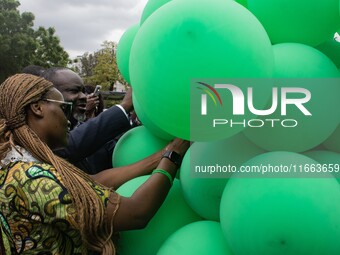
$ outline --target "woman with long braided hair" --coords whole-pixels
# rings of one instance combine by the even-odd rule
[[[67,145],[68,122],[65,114],[70,113],[72,104],[65,102],[61,93],[48,80],[27,74],[18,74],[8,78],[0,87],[0,216],[2,239],[7,248],[6,254],[87,254],[90,250],[104,254],[115,254],[115,249],[112,240],[112,234],[117,231],[140,228],[144,227],[153,216],[164,201],[180,163],[178,159],[174,160],[170,155],[183,156],[189,146],[189,142],[177,139],[168,144],[166,156],[161,158],[162,152],[156,153],[154,157],[154,162],[148,167],[142,167],[138,168],[138,164],[126,171],[120,172],[115,169],[106,170],[96,175],[92,176],[86,174],[65,160],[53,154],[52,150]],[[120,197],[113,189],[130,179],[142,175],[152,173],[150,169],[156,162],[157,168],[145,183],[129,198]]]

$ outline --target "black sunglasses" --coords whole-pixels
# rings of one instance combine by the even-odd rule
[[[61,108],[65,115],[68,120],[71,116],[72,112],[72,105],[74,105],[70,102],[61,101],[57,100],[49,99],[43,99],[42,101],[52,102],[55,103],[59,103]]]

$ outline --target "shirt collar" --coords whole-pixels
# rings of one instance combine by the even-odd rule
[[[11,147],[13,148],[7,153],[5,158],[1,160],[0,169],[4,168],[5,167],[9,164],[13,162],[20,162],[18,161],[25,162],[39,162],[41,161],[37,159],[30,153],[25,149],[23,147],[16,145],[15,147]]]

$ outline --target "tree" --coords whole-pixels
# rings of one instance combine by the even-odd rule
[[[60,45],[59,38],[54,35],[55,30],[52,28],[45,29],[41,27],[36,31],[33,29],[34,21],[34,15],[30,12],[24,12],[21,14],[17,9],[20,4],[20,2],[16,0],[0,0],[0,54],[0,83],[9,76],[21,71],[23,67],[33,64],[48,67],[55,65],[64,66],[68,63],[68,55]]]
[[[103,90],[108,90],[118,81],[123,84],[127,85],[126,81],[123,78],[118,69],[116,61],[116,50],[117,44],[114,42],[104,41],[101,49],[97,51],[92,54],[86,53],[81,56],[76,62],[73,67],[83,78],[85,83],[93,85],[98,84],[102,85]],[[80,61],[80,63],[77,62]]]
[[[103,48],[95,53],[96,59],[96,64],[93,70],[93,75],[84,79],[93,84],[101,84],[104,90],[109,90],[110,86],[114,84],[117,80],[118,76],[117,75],[117,67],[116,63],[115,50],[116,44],[113,42],[109,42],[105,41],[102,45]]]
[[[89,77],[93,75],[93,70],[96,65],[97,64],[95,55],[87,52],[81,56],[73,60],[73,68],[80,76],[85,77]]]
[[[69,56],[60,45],[60,40],[55,34],[55,29],[50,27],[47,30],[43,27],[39,27],[37,31],[35,31],[34,35],[37,46],[35,53],[32,60],[33,64],[34,64],[46,67],[57,66],[66,66],[69,62]]]
[[[31,13],[23,13],[21,16],[17,8],[20,4],[20,3],[14,0],[0,0],[0,25],[0,42],[1,40],[0,49],[0,80],[3,81],[8,76],[20,70],[20,68],[28,64],[26,60],[31,58],[36,46],[33,37],[34,31],[31,27],[33,26],[34,15]]]

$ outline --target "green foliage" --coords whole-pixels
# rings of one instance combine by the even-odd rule
[[[55,65],[62,66],[66,66],[69,60],[68,55],[60,45],[60,39],[54,34],[56,29],[50,28],[46,29],[41,26],[36,32],[33,28],[34,22],[34,14],[27,12],[20,13],[17,8],[20,4],[20,2],[16,0],[0,0],[0,54],[0,82],[1,82],[10,75],[20,72],[24,66],[33,64],[48,67]]]
[[[94,54],[89,54],[91,53],[85,52],[81,57],[74,60],[73,61],[73,67],[72,67],[80,76],[85,77],[89,77],[93,75],[93,70],[97,62]]]
[[[110,86],[114,84],[114,83],[117,79],[117,72],[116,57],[114,53],[115,48],[115,44],[112,42],[104,42],[102,46],[104,47],[101,50],[97,52],[96,56],[97,60],[97,63],[93,70],[93,74],[92,76],[87,78],[88,81],[95,84],[101,84],[104,90],[109,90]]]
[[[50,27],[46,29],[40,26],[36,32],[35,30],[35,39],[38,44],[35,52],[33,62],[34,64],[46,67],[57,66],[66,66],[69,61],[68,57],[68,53],[64,51],[63,47],[60,46],[60,42],[59,38],[55,34],[55,29]]]
[[[91,85],[99,84],[102,86],[102,90],[110,90],[117,81],[123,84],[127,84],[120,73],[117,66],[116,59],[116,49],[117,45],[115,42],[105,41],[102,45],[101,49],[91,54],[87,52],[80,57],[74,61],[73,68],[83,77],[85,84],[93,84]]]

